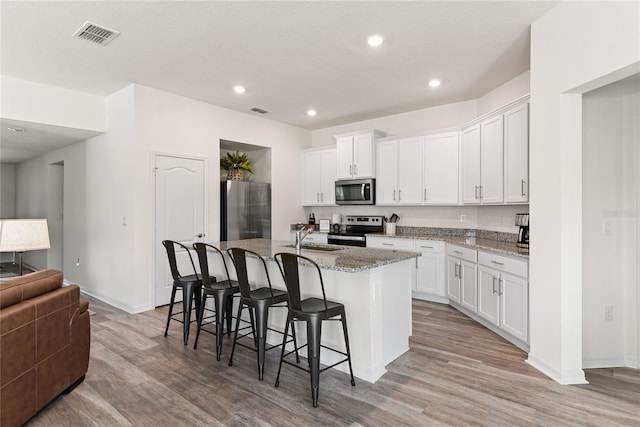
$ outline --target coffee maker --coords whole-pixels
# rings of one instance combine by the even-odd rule
[[[518,239],[516,243],[517,246],[529,248],[529,213],[517,213],[516,216],[515,225],[519,227]]]

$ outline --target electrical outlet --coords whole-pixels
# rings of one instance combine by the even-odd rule
[[[611,221],[612,220],[606,219],[603,222],[603,235],[606,236],[611,236],[613,233],[613,225]]]
[[[613,306],[605,306],[605,321],[612,321],[613,319]]]
[[[466,216],[465,214],[461,214],[460,217],[460,221],[461,223],[465,223],[466,221]]]

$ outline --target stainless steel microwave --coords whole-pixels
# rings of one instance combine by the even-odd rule
[[[375,179],[371,178],[366,179],[362,179],[340,180],[335,182],[335,200],[337,205],[375,205]]]

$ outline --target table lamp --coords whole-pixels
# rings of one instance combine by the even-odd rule
[[[0,221],[0,252],[15,252],[19,254],[20,258],[20,264],[19,275],[23,275],[23,270],[22,255],[26,251],[49,249],[50,245],[47,221],[46,219],[5,219]]]

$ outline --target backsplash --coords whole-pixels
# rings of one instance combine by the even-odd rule
[[[503,242],[516,242],[518,238],[517,233],[511,233],[477,229],[467,228],[455,228],[425,227],[398,226],[397,225],[396,234],[400,236],[405,235],[456,236],[467,237],[474,237]]]

